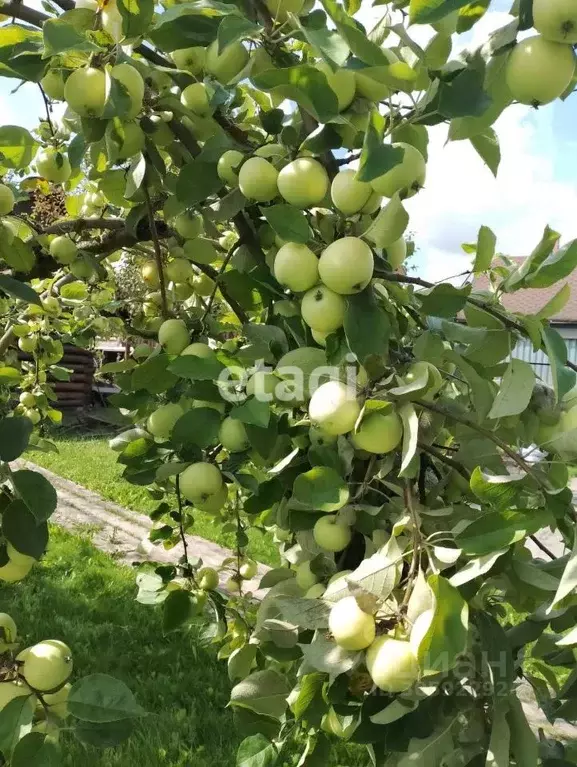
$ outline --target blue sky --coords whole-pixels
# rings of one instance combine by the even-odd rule
[[[475,241],[480,224],[490,225],[498,236],[498,250],[516,256],[528,254],[539,239],[543,229],[547,223],[562,233],[564,242],[577,237],[577,135],[574,127],[577,123],[577,98],[574,94],[565,102],[557,102],[537,110],[519,105],[509,108],[495,125],[501,143],[502,161],[498,176],[495,180],[468,142],[446,142],[446,128],[440,125],[430,131],[430,155],[425,188],[406,205],[411,216],[409,227],[415,234],[419,250],[418,267],[421,274],[431,280],[439,280],[467,269],[471,260],[460,249],[462,243]],[[16,80],[0,79],[0,112],[3,124],[16,124],[32,127],[44,110],[37,87],[28,83],[16,93],[9,93],[19,84]],[[492,30],[504,25],[510,18],[507,13],[512,0],[494,0],[491,11],[466,36],[462,36],[454,43],[459,48],[481,44]],[[364,1],[359,17],[368,25],[383,15],[383,6],[372,7]],[[430,27],[413,27],[413,35],[424,43],[432,31]],[[40,5],[37,0],[27,4]]]

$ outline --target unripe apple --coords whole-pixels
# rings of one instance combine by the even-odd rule
[[[275,394],[276,388],[280,381],[273,373],[260,370],[254,373],[248,381],[246,385],[246,394],[249,396],[256,396],[257,399],[269,398]]]
[[[426,392],[422,395],[422,399],[431,401],[443,385],[443,379],[438,368],[431,363],[426,361],[419,361],[412,364],[406,376],[406,381],[409,383],[419,378],[426,378],[427,382],[426,387]]]
[[[0,183],[0,215],[6,215],[12,212],[14,207],[15,201],[14,195],[11,189],[7,185]]]
[[[202,274],[198,274],[192,280],[192,285],[195,293],[202,297],[207,297],[211,295],[215,284],[213,280],[208,275]]]
[[[217,163],[217,174],[221,180],[231,186],[238,186],[238,173],[240,166],[244,159],[244,154],[237,150],[228,150],[222,154]]]
[[[356,179],[356,171],[351,169],[347,169],[339,172],[334,178],[331,187],[331,198],[333,203],[337,209],[346,215],[352,215],[362,210],[373,194],[373,190],[370,184]]]
[[[401,441],[403,432],[401,419],[396,412],[392,411],[384,413],[380,411],[373,411],[364,417],[356,433],[352,434],[352,441],[355,448],[376,454],[382,454],[390,452],[396,448]]]
[[[288,18],[287,14],[290,13],[298,15],[301,11],[304,4],[304,0],[265,0],[266,7],[269,11],[273,21],[280,22],[285,22]]]
[[[323,384],[313,393],[309,405],[309,414],[311,422],[326,432],[333,435],[345,434],[353,429],[360,414],[361,409],[356,396],[356,391],[348,387],[340,381],[330,381]]]
[[[382,196],[377,193],[373,191],[367,203],[363,207],[360,212],[363,214],[369,215],[374,213],[380,208],[382,200]],[[364,220],[364,216],[360,219],[360,220]]]
[[[127,122],[122,124],[123,135],[121,144],[118,151],[118,159],[128,159],[143,150],[145,142],[145,133],[137,122]]]
[[[324,200],[329,187],[329,178],[325,169],[318,161],[308,157],[302,157],[294,160],[283,168],[278,175],[278,190],[283,198],[289,203],[299,208],[305,208],[318,205]]]
[[[189,261],[183,258],[175,258],[166,265],[166,274],[169,280],[176,283],[183,283],[194,276],[194,272]]]
[[[189,332],[184,321],[179,319],[169,319],[164,321],[159,330],[158,336],[158,340],[168,354],[180,354],[186,348],[189,343]]]
[[[61,313],[60,301],[54,296],[48,296],[44,299],[42,299],[42,305],[45,312],[52,315],[57,316]]]
[[[152,288],[158,288],[160,284],[159,274],[157,265],[155,261],[150,260],[144,263],[141,268],[141,274],[142,278],[147,285]]]
[[[400,238],[386,248],[386,257],[393,269],[396,270],[400,267],[406,258],[407,250],[407,245],[404,238]]]
[[[0,712],[13,700],[19,697],[28,696],[32,696],[32,692],[28,686],[21,681],[5,681],[0,683]]]
[[[249,53],[242,43],[237,41],[226,46],[224,50],[219,55],[218,48],[218,42],[216,39],[208,48],[206,54],[205,67],[206,71],[214,76],[221,84],[226,85],[235,78],[244,68],[248,62],[249,58]]]
[[[184,212],[176,217],[172,223],[173,227],[180,236],[186,240],[197,238],[204,231],[204,227],[202,215],[198,213]]]
[[[175,50],[170,54],[177,68],[191,72],[194,76],[201,73],[206,59],[206,49],[200,46],[195,46],[188,48]]]
[[[318,519],[314,526],[313,531],[314,540],[321,548],[331,552],[337,552],[341,551],[347,547],[351,540],[352,534],[349,526],[339,521],[336,515],[327,515]]]
[[[42,698],[44,703],[48,708],[48,713],[62,720],[66,719],[69,713],[67,704],[71,687],[70,683],[68,683],[55,693],[48,693],[43,695]]]
[[[94,268],[89,259],[81,255],[71,263],[69,267],[71,273],[76,277],[80,279],[90,279],[94,273]]]
[[[62,264],[69,264],[77,258],[78,249],[75,243],[66,235],[54,237],[49,246],[50,253],[56,261]]]
[[[309,437],[312,447],[327,447],[336,444],[338,439],[337,435],[331,434],[316,426],[311,426],[309,430]]]
[[[28,685],[33,689],[42,692],[52,691],[64,684],[72,672],[73,666],[72,658],[62,653],[60,649],[47,642],[40,642],[29,649],[24,662],[21,672]]]
[[[326,347],[326,339],[330,333],[318,331],[311,328],[311,335],[315,341],[319,346]]]
[[[324,61],[316,64],[316,66],[325,76],[329,86],[337,96],[338,108],[340,113],[349,106],[355,97],[356,83],[355,73],[351,70],[340,68],[334,72],[328,64]]]
[[[303,591],[307,591],[319,581],[319,579],[311,570],[309,561],[306,561],[296,566],[295,571],[296,575],[295,580],[297,584]]]
[[[232,594],[242,594],[242,579],[237,576],[238,575],[233,575],[225,582],[224,587],[225,590]]]
[[[174,141],[174,135],[169,127],[159,114],[152,114],[149,119],[152,126],[152,132],[150,133],[150,137],[156,146],[163,148],[171,145]]]
[[[331,290],[342,295],[349,295],[360,292],[370,283],[374,269],[374,258],[370,247],[361,239],[354,237],[345,237],[331,243],[322,253],[318,263],[319,275],[323,283]]]
[[[94,67],[87,67],[74,70],[66,81],[64,89],[64,97],[70,108],[81,117],[101,117],[106,101],[106,75],[103,71]]]
[[[32,564],[24,565],[20,565],[10,561],[5,565],[0,567],[0,580],[9,583],[13,583],[18,582],[24,578],[30,571],[32,567]],[[24,416],[31,411],[24,411]]]
[[[50,182],[55,183],[64,183],[70,178],[71,172],[71,166],[67,155],[51,147],[39,151],[35,158],[35,163],[38,174]]]
[[[307,292],[304,296],[301,303],[301,313],[304,321],[311,329],[324,333],[332,333],[343,325],[346,305],[342,296],[323,285],[319,285]]]
[[[577,43],[577,8],[573,0],[533,0],[532,8],[533,26],[546,40],[562,43],[573,44]]]
[[[412,145],[402,142],[391,145],[395,148],[403,149],[404,153],[402,161],[384,174],[371,181],[371,185],[377,193],[389,198],[399,191],[401,198],[407,198],[413,196],[424,185],[426,174],[426,164],[421,152]]]
[[[274,276],[280,284],[294,292],[303,292],[309,290],[319,282],[319,261],[315,254],[305,244],[290,242],[282,246],[277,253],[274,263]]]
[[[227,486],[224,482],[221,488],[215,493],[202,500],[203,499],[197,499],[193,501],[196,508],[205,513],[214,515],[218,514],[225,505],[228,499],[228,490]]]
[[[208,116],[212,113],[207,89],[204,83],[196,82],[185,87],[181,94],[180,100],[183,105],[197,115],[202,116]]]
[[[575,56],[571,46],[547,40],[538,35],[521,40],[510,53],[506,68],[506,82],[514,99],[526,105],[541,105],[550,103],[563,94],[570,84],[575,71]]]
[[[28,555],[22,553],[15,548],[14,545],[7,541],[6,548],[7,554],[11,562],[18,566],[25,567],[31,567],[35,564],[36,560],[35,558]]]
[[[216,589],[219,584],[219,577],[218,573],[214,568],[208,567],[202,567],[196,574],[196,581],[200,589],[207,591]]]
[[[180,489],[185,498],[195,504],[199,501],[201,502],[205,501],[212,496],[222,490],[223,482],[222,474],[216,465],[205,462],[198,462],[192,464],[183,471],[180,475]]]
[[[278,194],[278,181],[279,173],[273,165],[266,159],[259,157],[252,157],[242,164],[238,176],[239,186],[243,195],[249,199],[261,202],[267,202],[275,198]]]
[[[12,644],[16,641],[17,633],[17,627],[15,622],[10,615],[4,613],[0,613],[0,652],[4,653],[9,649],[8,645]],[[0,709],[3,707],[0,701]]]
[[[144,81],[138,70],[133,66],[125,62],[115,65],[111,70],[111,76],[120,82],[125,88],[131,100],[131,106],[124,116],[130,118],[136,117],[142,109],[145,89]]]
[[[257,563],[254,560],[247,559],[240,565],[239,572],[240,576],[245,580],[250,580],[256,576],[258,569]]]
[[[391,89],[389,85],[381,80],[381,75],[379,68],[367,67],[368,68],[355,70],[356,89],[357,93],[370,101],[379,102],[389,98],[391,94]],[[388,48],[381,48],[382,53],[386,56],[389,64],[394,64],[399,61],[398,57]]]
[[[320,583],[316,583],[308,589],[304,595],[304,599],[318,599],[323,596],[326,590],[325,584]]]
[[[207,265],[212,263],[218,259],[219,255],[212,241],[207,238],[197,237],[191,240],[186,240],[183,247],[184,252],[187,258],[199,264]]]
[[[61,70],[50,69],[42,79],[41,78],[40,84],[46,95],[50,99],[56,101],[62,101],[64,98],[64,78]]]
[[[352,651],[365,649],[371,645],[375,639],[376,628],[374,617],[361,609],[354,596],[349,596],[338,601],[331,609],[329,616],[329,629],[333,636],[335,641],[339,646]]]
[[[182,415],[184,411],[180,405],[176,403],[168,403],[161,406],[151,413],[147,420],[147,429],[153,436],[162,439],[168,439],[175,424]]]
[[[22,392],[19,397],[19,402],[26,408],[31,408],[35,406],[36,400],[35,396],[30,392]]]
[[[239,452],[248,448],[249,442],[244,424],[236,418],[226,417],[221,425],[219,432],[219,441],[225,449],[231,452]]]
[[[18,346],[20,349],[22,351],[29,354],[33,353],[37,347],[38,343],[38,337],[34,335],[30,336],[26,336],[18,339]]]
[[[419,668],[417,660],[413,653],[409,642],[395,639],[387,635],[376,638],[367,651],[366,656],[366,664],[370,675],[376,685],[382,690],[389,693],[396,693],[408,690],[419,677]]]

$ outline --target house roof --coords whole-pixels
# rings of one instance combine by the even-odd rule
[[[563,309],[551,318],[552,322],[563,323],[577,323],[577,269],[565,279],[547,288],[533,289],[521,289],[511,293],[502,293],[501,302],[507,310],[524,314],[536,314],[557,294],[563,285],[570,284],[570,297]],[[483,274],[475,278],[473,282],[473,290],[492,290],[487,275]],[[521,263],[524,257],[513,257],[509,260]]]

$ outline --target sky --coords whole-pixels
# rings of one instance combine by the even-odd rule
[[[563,243],[577,237],[577,134],[577,96],[573,95],[564,102],[558,101],[537,110],[520,105],[509,107],[494,126],[500,140],[502,160],[496,180],[468,141],[448,142],[446,126],[430,128],[429,158],[425,188],[405,204],[410,215],[409,230],[414,233],[417,249],[416,267],[419,275],[432,281],[439,281],[468,270],[472,259],[461,250],[462,243],[475,242],[479,228],[483,224],[491,227],[497,236],[497,251],[513,256],[527,256],[539,240],[547,223],[561,233]],[[19,81],[2,78],[0,82],[0,115],[3,123],[33,127],[44,110],[36,85],[26,84],[15,93],[11,93]],[[506,13],[512,0],[493,0],[492,9],[470,32],[456,38],[454,51],[464,47],[475,47],[486,40],[489,32],[502,26],[512,18]],[[371,3],[364,1],[359,17],[368,28],[383,15],[383,5],[371,8]],[[423,44],[433,31],[429,26],[412,27],[411,34]],[[39,6],[38,0],[26,4]]]

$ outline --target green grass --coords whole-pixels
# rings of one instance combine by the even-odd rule
[[[124,467],[116,462],[116,455],[108,446],[108,437],[81,436],[64,438],[57,436],[52,438],[59,448],[59,454],[35,452],[29,456],[34,462],[99,494],[105,499],[127,508],[146,514],[155,509],[159,502],[151,499],[144,487],[130,484],[120,476]],[[233,534],[221,534],[219,523],[208,515],[195,510],[194,515],[195,522],[191,533],[232,549],[235,544]],[[278,550],[270,537],[256,530],[250,530],[248,554],[262,563],[274,566],[279,564]]]

